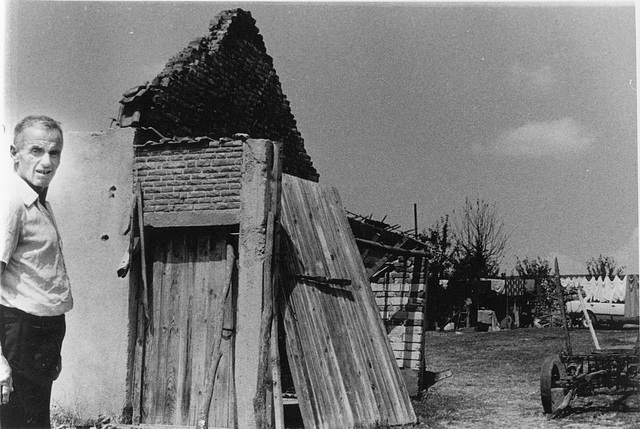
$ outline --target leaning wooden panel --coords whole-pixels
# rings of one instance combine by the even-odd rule
[[[414,423],[416,419],[403,379],[398,368],[372,293],[368,285],[367,275],[337,192],[332,189],[324,189],[318,184],[283,174],[282,219],[281,247],[283,256],[281,282],[285,297],[283,305],[288,354],[305,428],[349,428],[382,424],[397,425]]]
[[[368,344],[371,348],[366,349],[371,353],[387,352],[387,359],[379,359],[375,361],[379,365],[377,375],[383,375],[382,383],[394,383],[387,389],[375,392],[388,395],[384,404],[397,404],[388,411],[393,414],[400,412],[398,416],[402,415],[404,409],[410,410],[413,416],[413,409],[408,396],[404,380],[397,365],[395,357],[386,333],[386,329],[380,317],[374,296],[369,287],[368,277],[358,250],[352,231],[342,208],[342,203],[337,191],[333,188],[326,191],[327,197],[333,204],[327,205],[332,211],[333,220],[338,224],[342,221],[341,228],[343,234],[339,235],[343,240],[339,247],[350,250],[344,253],[348,257],[349,267],[352,271],[352,278],[360,283],[355,290],[363,301],[368,301],[367,305],[361,306],[367,314],[362,323],[367,323],[371,330],[363,332],[370,335]]]

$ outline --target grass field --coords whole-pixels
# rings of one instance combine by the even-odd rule
[[[400,429],[442,429],[447,428],[472,429],[617,428],[640,429],[640,396],[600,395],[573,399],[561,418],[549,420],[543,412],[540,397],[540,368],[545,358],[561,352],[564,348],[564,333],[562,328],[528,328],[493,332],[460,331],[456,332],[427,332],[427,370],[436,372],[450,369],[454,375],[435,384],[419,399],[412,401],[419,420],[418,424],[405,427]],[[600,344],[604,348],[633,347],[639,331],[635,328],[620,330],[601,329],[596,331]],[[80,421],[76,413],[55,409],[53,427],[57,429],[80,427],[106,429],[115,426],[109,421]],[[594,347],[589,331],[585,329],[574,329],[570,331],[574,355],[589,353]],[[303,427],[299,418],[292,424],[289,428]]]
[[[564,331],[560,328],[528,328],[493,332],[427,332],[427,370],[432,371],[452,370],[453,376],[442,381],[431,387],[421,399],[414,401],[414,407],[421,423],[412,427],[423,428],[599,428],[603,427],[640,428],[640,398],[636,395],[625,398],[618,395],[599,395],[573,399],[561,418],[549,420],[542,410],[539,386],[541,365],[546,357],[561,352],[564,348]],[[638,336],[637,328],[617,330],[597,330],[596,334],[602,348],[619,347],[632,348]],[[573,329],[570,334],[574,354],[587,353],[594,348],[588,329]]]

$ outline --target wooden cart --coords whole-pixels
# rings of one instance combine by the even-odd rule
[[[558,265],[556,259],[555,264],[557,292],[564,324],[566,350],[557,355],[546,357],[541,369],[540,382],[541,399],[544,411],[554,417],[559,416],[568,405],[572,399],[578,396],[589,396],[601,393],[628,395],[637,393],[640,389],[640,332],[634,348],[618,349],[600,349],[593,327],[589,326],[596,348],[591,353],[579,355],[572,352],[568,325],[566,319],[562,288],[560,284]]]

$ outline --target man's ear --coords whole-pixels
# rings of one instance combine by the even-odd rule
[[[11,157],[15,162],[16,157],[18,153],[18,149],[12,144],[10,146],[10,153]]]

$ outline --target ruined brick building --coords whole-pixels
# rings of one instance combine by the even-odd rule
[[[319,187],[319,176],[310,159],[264,43],[250,13],[237,9],[219,13],[210,24],[209,34],[195,41],[168,62],[164,70],[151,81],[126,92],[116,121],[119,128],[134,128],[133,178],[136,196],[131,216],[129,273],[130,281],[126,414],[132,423],[176,426],[221,427],[283,427],[278,350],[284,342],[306,428],[346,428],[377,424],[404,424],[416,421],[413,409],[375,304],[366,273],[337,192]],[[279,335],[286,330],[286,342]]]

